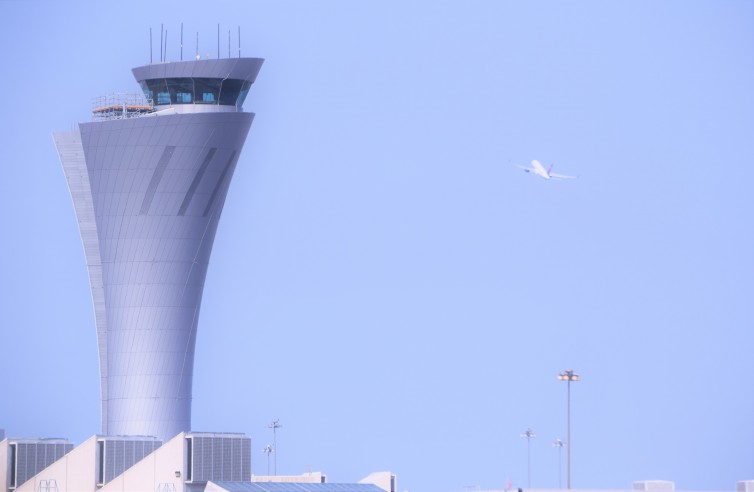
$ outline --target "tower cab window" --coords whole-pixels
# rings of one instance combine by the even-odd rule
[[[201,78],[169,78],[167,79],[153,79],[141,81],[140,84],[146,97],[152,100],[155,105],[188,104],[203,104],[226,105],[241,107],[250,88],[251,82],[237,79]]]

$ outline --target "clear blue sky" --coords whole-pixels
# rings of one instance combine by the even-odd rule
[[[267,473],[263,447],[273,439],[267,422],[280,418],[278,472],[289,474],[322,469],[332,481],[354,481],[377,469],[394,471],[401,491],[431,492],[527,485],[526,440],[519,436],[529,426],[538,434],[531,444],[532,487],[558,487],[558,454],[551,442],[566,434],[566,387],[555,375],[571,367],[583,376],[572,388],[573,487],[629,488],[633,480],[673,479],[679,489],[733,489],[736,481],[754,478],[754,394],[752,390],[754,271],[754,1],[477,1],[53,2],[0,0],[2,61],[0,131],[2,238],[0,425],[11,436],[65,436],[79,443],[99,430],[98,360],[86,265],[72,205],[50,134],[88,120],[92,97],[116,91],[138,91],[129,69],[149,62],[149,30],[168,29],[168,59],[178,60],[180,22],[184,22],[187,58],[200,32],[200,53],[216,56],[216,25],[221,23],[223,56],[227,55],[227,31],[242,27],[242,54],[267,59],[244,108],[257,114],[227,198],[205,286],[194,372],[193,430],[242,431],[253,437],[254,473]],[[578,180],[552,183],[524,173],[510,163],[526,164],[535,158]]]

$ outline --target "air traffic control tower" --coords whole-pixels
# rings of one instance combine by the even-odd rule
[[[145,96],[110,96],[95,104],[93,121],[79,124],[77,130],[53,134],[77,216],[89,274],[95,317],[100,365],[102,416],[102,435],[154,436],[166,442],[182,431],[191,431],[192,370],[201,298],[212,245],[230,181],[255,114],[241,110],[245,98],[264,60],[257,58],[230,58],[152,64],[132,69]]]

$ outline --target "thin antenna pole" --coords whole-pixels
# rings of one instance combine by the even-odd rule
[[[154,63],[153,62],[153,55],[152,36],[152,28],[150,27],[149,31],[150,51],[150,64]]]
[[[180,43],[180,60],[183,61],[183,23],[181,23]]]
[[[231,31],[229,28],[228,35],[228,58],[231,58]]]
[[[218,22],[217,31],[217,57],[219,60],[220,56],[220,25]]]
[[[238,29],[238,57],[241,58],[241,29],[239,24]]]
[[[161,24],[161,31],[160,50],[160,62],[164,61],[163,60],[163,40],[164,30],[164,26],[165,25]]]
[[[196,51],[195,58],[198,59],[200,58],[199,51],[199,34],[197,31],[196,36]]]

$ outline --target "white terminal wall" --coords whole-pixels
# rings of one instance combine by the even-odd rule
[[[60,459],[15,489],[18,492],[35,492],[40,490],[40,485],[54,483],[59,492],[70,491],[94,491],[96,487],[96,467],[97,437],[93,436]],[[41,490],[47,490],[43,486]]]

